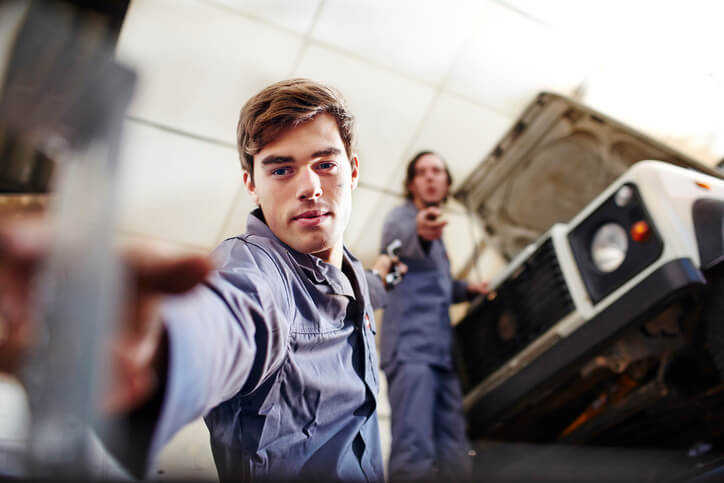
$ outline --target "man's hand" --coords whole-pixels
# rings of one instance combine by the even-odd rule
[[[489,287],[487,282],[477,282],[473,283],[468,283],[467,292],[471,295],[487,295],[489,291]]]
[[[423,239],[429,241],[440,239],[442,236],[443,228],[449,223],[445,220],[441,219],[442,212],[438,206],[431,206],[419,211],[416,218],[418,235]]]
[[[397,256],[391,257],[386,254],[381,254],[376,259],[372,269],[375,272],[379,275],[385,288],[388,289],[386,281],[386,276],[391,271],[393,266],[396,266],[399,273],[403,276],[407,273],[408,268],[406,264],[402,263]]]
[[[131,283],[121,320],[117,332],[110,342],[111,365],[112,369],[111,380],[102,399],[103,407],[112,412],[131,408],[142,402],[156,389],[158,381],[157,368],[165,354],[160,352],[163,335],[163,327],[158,312],[162,295],[183,293],[201,282],[213,267],[207,258],[199,256],[170,257],[162,254],[150,246],[138,246],[125,250],[124,260],[131,275]]]
[[[165,355],[158,353],[163,337],[163,328],[157,314],[160,299],[163,294],[182,293],[203,280],[213,265],[207,258],[195,255],[171,258],[149,247],[136,246],[123,252],[123,257],[130,282],[117,331],[109,342],[110,365],[112,372],[101,401],[105,408],[111,410],[129,409],[143,402],[155,388],[158,378],[155,370],[159,358]],[[39,262],[49,253],[50,243],[48,224],[39,219],[0,223],[0,372],[16,373],[27,350],[32,344],[36,322],[33,320],[32,293],[34,278]]]
[[[49,235],[46,224],[13,221],[4,223],[0,232],[0,372],[16,373],[23,356],[31,344],[33,336],[33,328],[30,303],[33,274],[38,262],[48,249]]]

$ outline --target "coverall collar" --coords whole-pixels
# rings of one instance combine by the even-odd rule
[[[246,233],[272,239],[281,244],[314,284],[327,284],[335,294],[342,295],[355,299],[355,293],[351,281],[340,269],[333,265],[325,262],[315,255],[302,253],[290,247],[279,239],[266,224],[261,208],[257,208],[248,215]],[[343,266],[353,267],[352,260],[357,261],[351,254],[346,247],[343,247]],[[355,271],[355,276],[359,278],[360,274]]]

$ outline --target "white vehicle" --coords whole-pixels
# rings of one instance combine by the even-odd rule
[[[596,113],[563,98],[544,94],[542,103],[565,104],[580,117],[595,116],[601,128],[618,134],[607,137],[647,146],[669,162],[626,160],[630,166],[566,222],[556,222],[516,254],[493,283],[490,295],[477,299],[456,329],[457,353],[470,436],[479,439],[673,448],[687,448],[702,442],[718,450],[724,449],[724,298],[724,181],[709,170]],[[481,194],[482,183],[469,180],[456,196],[478,211],[493,226],[490,237],[500,236],[501,251],[509,253],[522,242],[511,237],[537,234],[534,226],[514,225],[510,212],[522,214],[528,208],[538,223],[546,210],[542,196],[566,196],[566,187],[539,195],[520,192],[518,200],[529,208],[499,202],[513,182],[499,183],[497,190]],[[590,169],[626,165],[605,155],[570,175],[580,186],[581,199],[589,196],[586,176],[594,184],[604,178]],[[537,165],[538,173],[564,172],[552,156],[538,156],[550,169]],[[508,158],[508,172],[525,170]],[[549,202],[574,208],[570,200]],[[535,155],[528,154],[528,167],[535,165]],[[585,134],[605,139],[598,130]],[[490,208],[506,206],[508,214]],[[582,136],[572,128],[568,135]]]

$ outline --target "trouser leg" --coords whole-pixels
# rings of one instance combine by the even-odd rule
[[[462,396],[459,381],[455,372],[446,370],[439,370],[437,377],[439,382],[435,410],[435,442],[437,459],[436,463],[439,470],[442,481],[458,481],[471,478],[472,462],[468,454],[469,448],[469,443],[466,436],[465,423],[462,407]]]
[[[390,481],[416,481],[431,478],[435,462],[434,427],[435,395],[437,391],[437,379],[432,368],[428,364],[412,363],[399,363],[387,373],[391,415],[391,428],[392,432],[391,451],[389,463],[389,473]]]

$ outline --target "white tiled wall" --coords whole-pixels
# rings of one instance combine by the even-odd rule
[[[234,150],[228,147],[197,140],[130,120],[126,125],[124,147],[121,160],[121,225],[127,231],[199,247],[210,248],[214,246],[232,209],[234,202],[243,186],[240,167]]]
[[[410,158],[419,150],[433,150],[439,152],[448,162],[453,178],[453,190],[462,183],[467,175],[477,168],[483,158],[489,152],[481,152],[481,146],[488,147],[490,151],[515,121],[515,116],[502,114],[490,108],[472,103],[454,94],[445,92],[439,96],[424,121],[409,150],[406,154],[406,158]],[[390,179],[388,187],[400,189],[404,174],[404,169],[398,169]],[[401,163],[401,168],[407,163]]]
[[[447,74],[458,52],[477,23],[483,2],[475,0],[453,0],[449,1],[427,0],[367,1],[327,0],[311,36],[327,48],[341,49],[345,55],[358,56],[369,62],[382,66],[411,78],[432,85],[439,85]],[[364,85],[358,78],[355,82]]]
[[[137,0],[130,6],[117,49],[119,59],[129,62],[138,72],[140,81],[135,99],[130,109],[132,115],[199,135],[234,143],[236,122],[240,108],[248,97],[270,83],[288,76],[290,68],[302,48],[302,41],[300,37],[208,3],[195,0]]]

